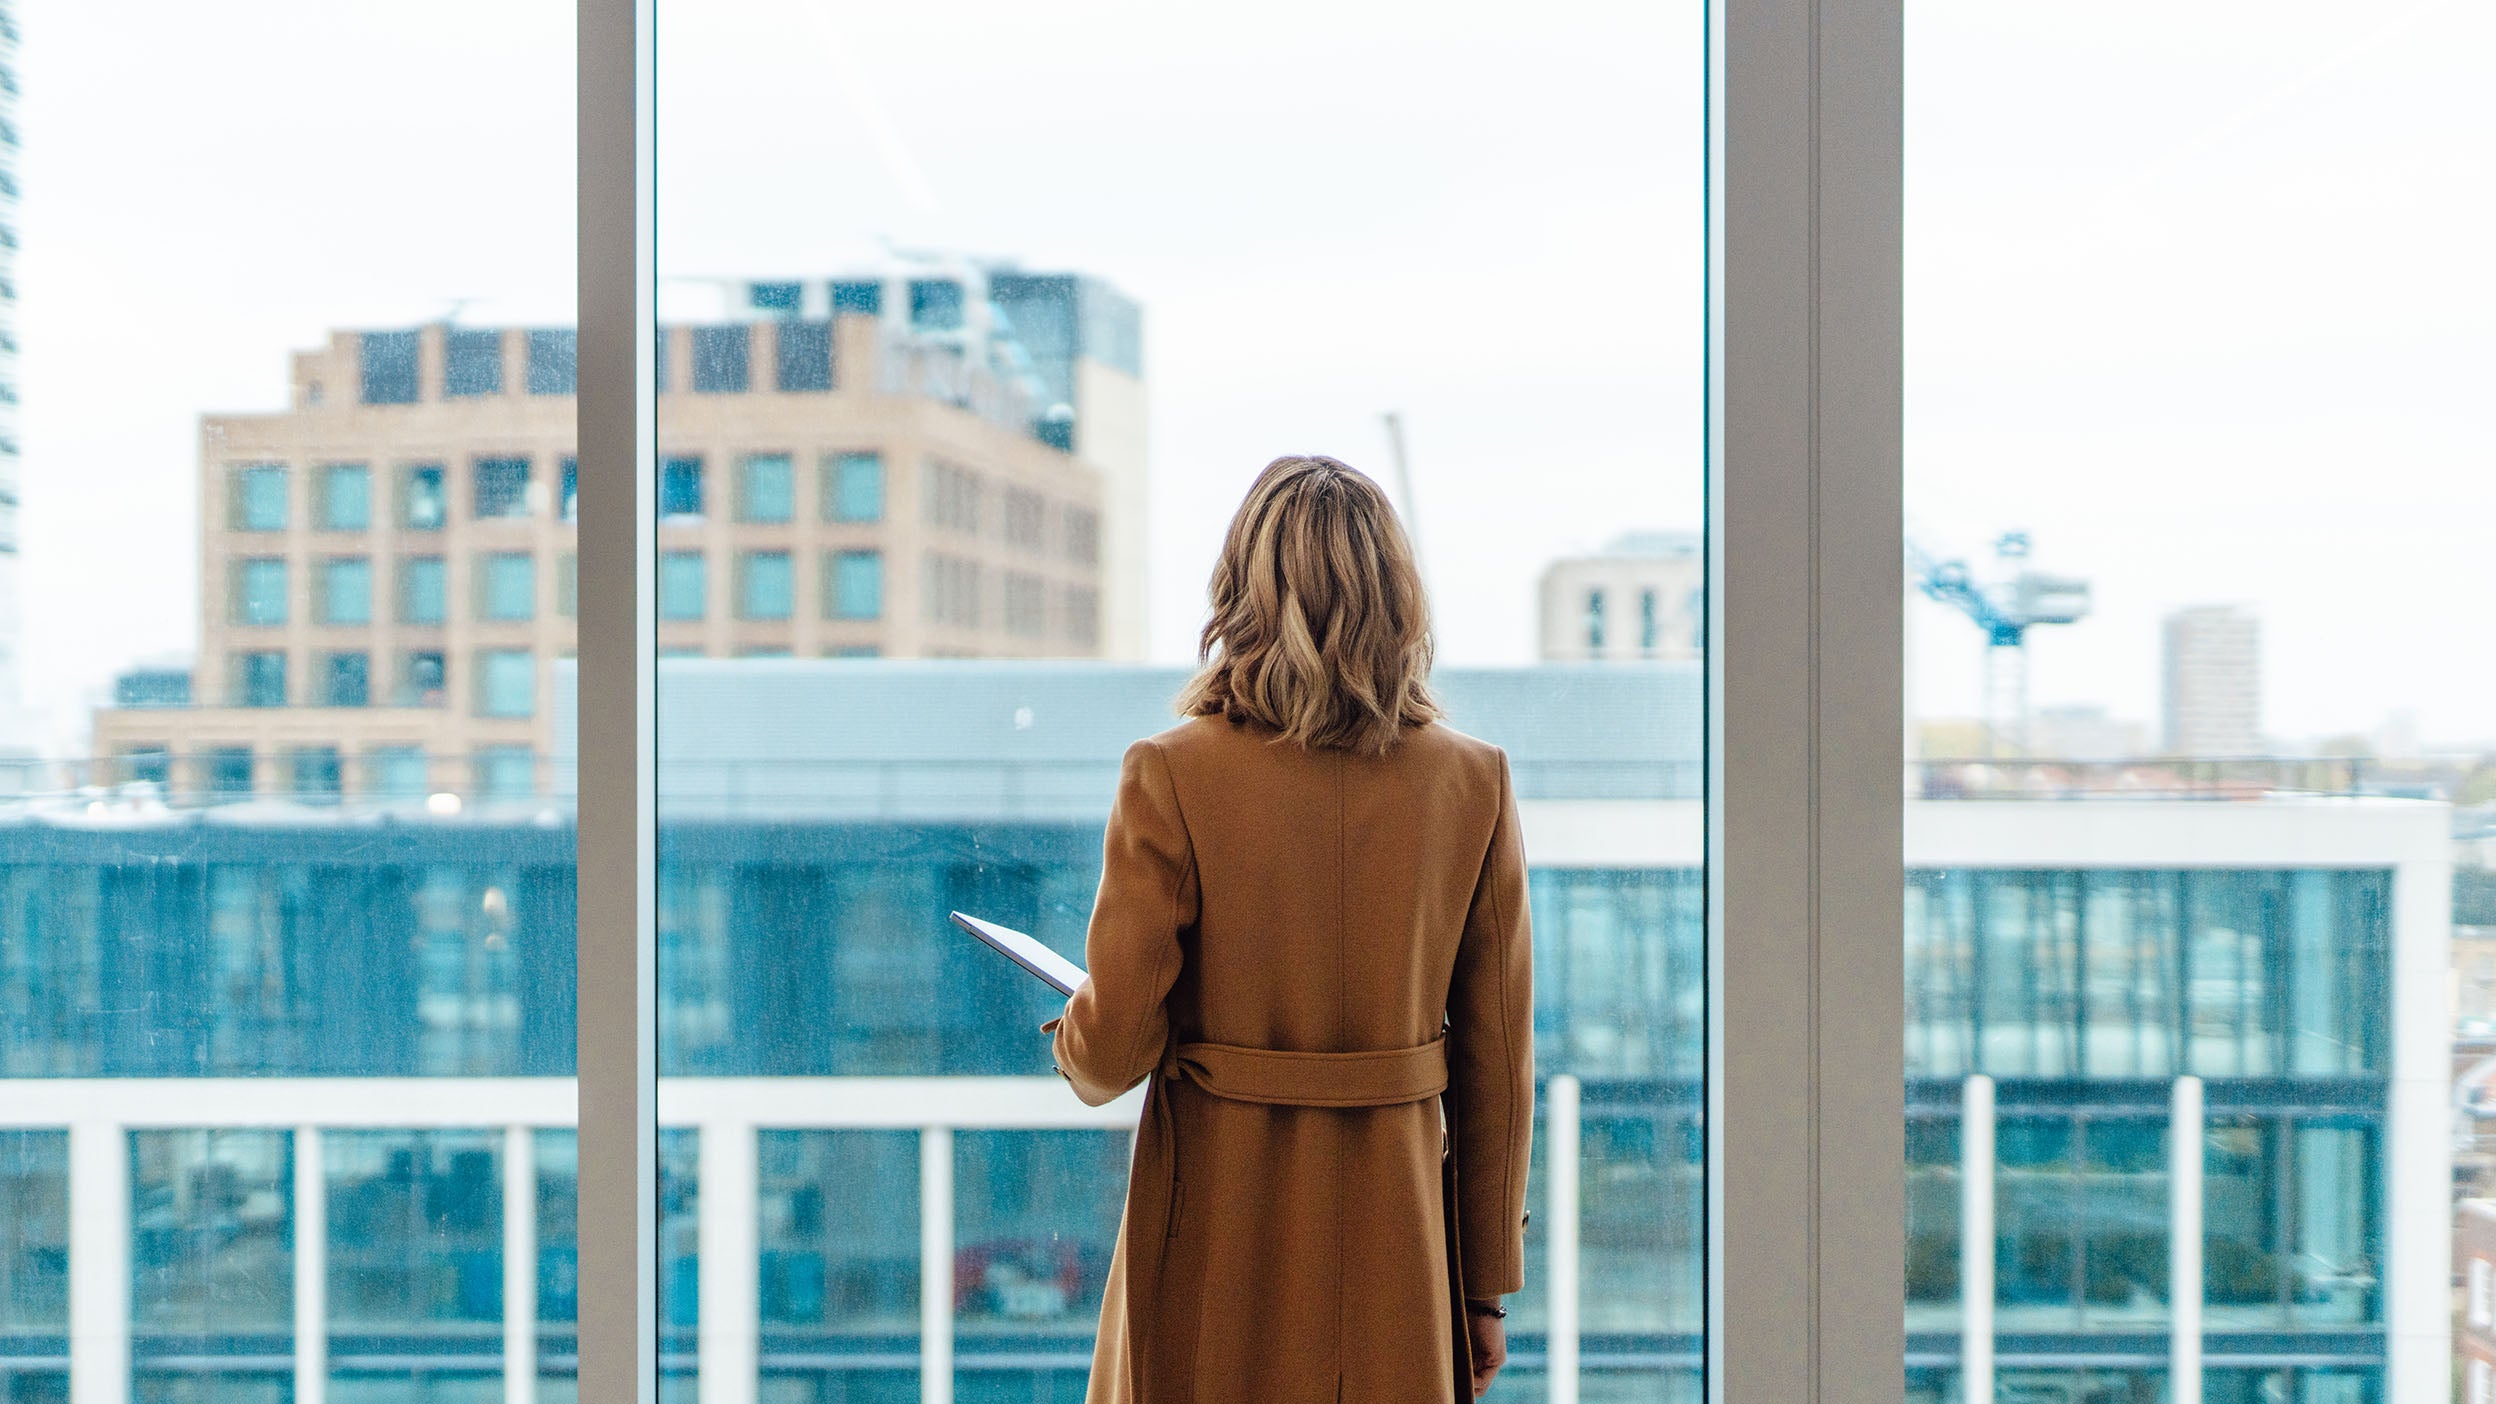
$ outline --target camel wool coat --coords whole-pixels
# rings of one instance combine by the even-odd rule
[[[1472,1397],[1460,1299],[1519,1291],[1533,1091],[1531,961],[1524,859],[1505,753],[1438,723],[1411,728],[1385,757],[1304,748],[1257,724],[1200,716],[1129,748],[1106,835],[1103,873],[1086,944],[1089,979],[1052,1024],[1056,1065],[1086,1102],[1098,1105],[1149,1079],[1117,1252],[1108,1279],[1087,1404],[1443,1404]]]

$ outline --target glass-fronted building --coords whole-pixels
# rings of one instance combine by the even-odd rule
[[[0,1400],[66,1400],[71,1370],[126,1372],[134,1400],[419,1403],[570,1397],[576,1313],[572,834],[566,805],[157,811],[140,794],[0,819],[0,1070],[14,1080],[0,1116]],[[1083,1109],[1049,1073],[1042,988],[950,934],[947,909],[978,911],[1079,954],[1106,805],[1124,742],[1162,726],[1179,673],[1092,665],[688,662],[663,664],[661,914],[663,1366],[686,1398],[714,1371],[776,1404],[920,1399],[923,1365],[947,1362],[959,1401],[1078,1399],[1116,1225],[1135,1101]],[[2004,1399],[2072,1402],[2162,1398],[2176,1210],[2168,1173],[2179,1134],[2202,1145],[2203,1344],[2210,1400],[2380,1404],[2386,1338],[2445,1274],[2440,1237],[2413,1251],[2392,1229],[2436,1167],[2410,1163],[2392,1025],[2442,986],[2403,950],[2438,931],[2442,810],[2394,801],[2200,803],[2051,801],[1911,804],[1907,971],[1909,1397],[1953,1400],[1970,1329],[1992,1340]],[[1577,1339],[1586,1399],[1697,1400],[1703,1319],[1703,909],[1695,668],[1567,665],[1443,675],[1454,722],[1511,749],[1532,866],[1539,1072],[1569,1082],[1574,1166],[1542,1155],[1507,1399],[1537,1398],[1551,1332]],[[1968,1116],[1992,1145],[1990,1226],[1970,1245]],[[1558,1320],[1546,1275],[1559,1234],[1579,1265],[1579,1307]],[[1559,1174],[1576,1184],[1574,1222],[1538,1211]],[[1969,1254],[1992,1264],[1989,1301],[1967,1300]],[[2197,1119],[2179,1117],[2178,1078],[2205,1089]],[[2277,842],[2279,809],[2296,809],[2297,844]]]

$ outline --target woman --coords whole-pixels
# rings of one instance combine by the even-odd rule
[[[1093,1404],[1434,1404],[1482,1394],[1505,1359],[1500,1296],[1519,1290],[1533,1087],[1529,923],[1518,820],[1504,753],[1445,726],[1427,686],[1430,647],[1425,598],[1408,544],[1385,497],[1370,480],[1330,457],[1282,457],[1265,468],[1233,521],[1212,578],[1201,670],[1178,699],[1183,723],[1129,748],[1106,836],[1103,875],[1087,938],[1088,981],[1051,1024],[1057,1068],[1095,1106],[1150,1078],[1116,1260],[1110,1270],[1088,1399]]]

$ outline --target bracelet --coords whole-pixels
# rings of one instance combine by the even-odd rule
[[[1487,1301],[1479,1301],[1468,1299],[1465,1303],[1466,1312],[1471,1315],[1503,1319],[1508,1315],[1507,1309],[1495,1300]]]

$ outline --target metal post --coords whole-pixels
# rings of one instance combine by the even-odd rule
[[[81,1120],[69,1126],[69,1383],[71,1404],[127,1404],[131,1394],[130,1347],[130,1157],[128,1132],[118,1122]]]
[[[579,731],[577,990],[578,1019],[580,1398],[604,1404],[655,1404],[657,1391],[655,817],[655,445],[654,0],[578,0],[578,355]]]
[[[698,1129],[701,1176],[697,1231],[700,1260],[712,1268],[699,1274],[700,1324],[699,1404],[751,1404],[758,1388],[759,1316],[757,1190],[757,1130],[751,1123],[706,1120]]]
[[[1575,1075],[1563,1074],[1550,1077],[1546,1086],[1549,1275],[1547,1384],[1549,1404],[1576,1404],[1579,1398],[1580,1312],[1580,1250],[1581,1083]]]
[[[2178,1400],[2202,1399],[2204,1274],[2203,1270],[2205,1105],[2204,1084],[2198,1076],[2186,1076],[2176,1079],[2172,1091],[2169,1156],[2170,1195],[2169,1250],[2170,1348],[2169,1397]]]
[[[326,1287],[328,1259],[325,1167],[321,1131],[315,1125],[294,1128],[292,1164],[294,1228],[293,1307],[293,1404],[324,1404],[328,1374]]]
[[[1962,1288],[1961,1362],[1962,1400],[1989,1403],[1995,1398],[1995,1272],[1994,1249],[1996,1233],[1996,1088],[1991,1076],[1979,1075],[1968,1077],[1963,1086],[1961,1120],[1960,1276]]]
[[[947,1126],[929,1126],[921,1130],[920,1194],[921,1198],[921,1404],[953,1404],[954,1250],[953,1131]]]
[[[505,1128],[503,1158],[503,1398],[506,1404],[535,1404],[537,1378],[538,1252],[535,1133],[525,1125]]]

